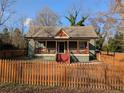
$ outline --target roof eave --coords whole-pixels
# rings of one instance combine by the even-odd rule
[[[98,37],[74,37],[64,38],[60,38],[48,37],[24,37],[28,39],[40,38],[47,39],[52,39],[50,38],[55,39],[98,39]]]

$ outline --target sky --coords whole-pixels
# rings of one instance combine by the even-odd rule
[[[82,10],[83,15],[96,15],[97,12],[101,12],[109,10],[108,9],[109,4],[108,1],[110,0],[17,0],[16,4],[15,5],[16,18],[18,18],[22,16],[24,17],[24,15],[27,19],[25,23],[25,24],[29,24],[27,23],[31,21],[30,20],[34,19],[37,13],[42,9],[44,8],[42,7],[48,7],[58,14],[59,14],[60,18],[61,18],[62,22],[64,25],[68,25],[69,24],[67,20],[64,18],[67,14],[67,12],[70,8],[71,7],[74,5],[82,7],[81,8],[81,12]]]

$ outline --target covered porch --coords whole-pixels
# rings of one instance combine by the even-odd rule
[[[35,40],[35,55],[36,57],[40,57],[44,60],[52,61],[65,62],[85,62],[89,61],[89,40]]]

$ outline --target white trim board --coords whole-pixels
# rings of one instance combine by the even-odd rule
[[[89,54],[72,54],[72,55],[74,55],[74,56],[89,56]],[[70,54],[71,55],[71,54]]]
[[[35,56],[56,56],[56,54],[35,54]]]
[[[35,54],[35,56],[56,56],[56,54]],[[75,56],[89,56],[89,54],[72,54]],[[71,55],[71,54],[70,53],[70,55]]]

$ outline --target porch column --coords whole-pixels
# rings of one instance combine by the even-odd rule
[[[67,39],[67,52],[69,53],[70,52],[69,49],[69,41]]]
[[[77,40],[77,53],[79,53],[79,40]]]
[[[57,40],[56,42],[56,55],[57,53],[58,48],[57,45]]]
[[[30,39],[28,43],[28,55],[30,58],[34,57],[35,51],[35,41],[32,39]]]
[[[48,52],[47,49],[47,40],[45,40],[46,52]]]
[[[69,55],[69,61],[68,59],[69,64],[70,64],[71,52],[70,54],[69,44],[69,40],[67,40],[67,51]]]
[[[87,50],[89,54],[89,41],[87,41]]]
[[[45,45],[47,49],[47,40],[45,40]]]

